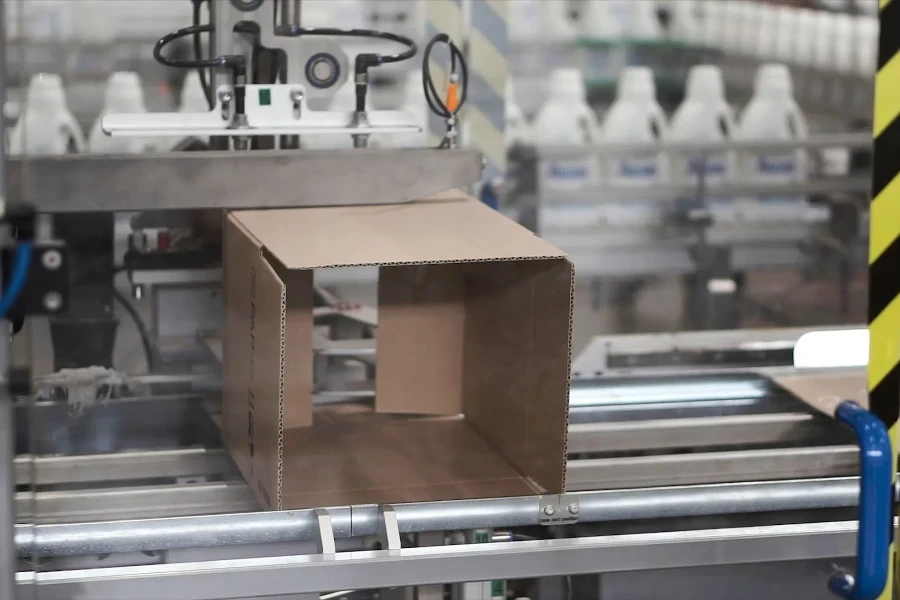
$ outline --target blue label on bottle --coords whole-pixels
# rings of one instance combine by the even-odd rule
[[[642,179],[655,177],[657,173],[657,166],[655,162],[647,161],[634,161],[624,160],[619,162],[619,175],[629,178],[638,178]]]
[[[691,158],[688,163],[688,172],[690,175],[697,176],[704,174],[707,176],[714,175],[724,175],[727,171],[727,166],[725,162],[721,160],[697,158]]]
[[[794,173],[796,166],[793,157],[785,156],[759,156],[757,167],[760,173],[771,175],[788,175]]]
[[[580,181],[585,180],[589,177],[588,166],[584,164],[572,163],[552,163],[549,168],[549,176],[552,178],[573,181]]]

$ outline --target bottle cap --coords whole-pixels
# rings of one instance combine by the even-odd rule
[[[586,90],[582,74],[579,69],[571,68],[560,68],[555,70],[551,73],[550,82],[550,95],[554,98],[576,99],[582,102],[586,97]]]
[[[58,74],[42,73],[38,73],[31,78],[26,95],[26,104],[28,108],[35,108],[55,110],[66,110],[66,100],[61,78]]]
[[[655,99],[656,93],[654,77],[651,68],[640,66],[631,66],[623,69],[619,77],[617,88],[617,97],[621,100],[639,102],[651,102]]]
[[[115,72],[109,77],[106,88],[104,109],[109,112],[130,113],[139,113],[146,112],[143,96],[143,89],[140,76],[134,72]]]
[[[793,86],[790,72],[786,65],[778,63],[765,64],[760,66],[757,72],[754,87],[755,94],[759,95],[770,96],[791,97],[793,94]]]
[[[694,100],[715,100],[724,99],[724,84],[721,70],[718,66],[710,65],[698,65],[691,68],[687,77],[686,92],[686,98]]]

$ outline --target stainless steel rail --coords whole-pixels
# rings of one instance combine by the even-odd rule
[[[749,450],[651,456],[570,460],[567,467],[567,489],[577,491],[604,488],[624,488],[653,485],[664,486],[700,481],[707,483],[738,481],[757,481],[781,478],[843,476],[858,473],[859,449],[854,446],[835,446]]]
[[[681,418],[603,423],[573,424],[569,428],[568,449],[569,453],[590,453],[681,448],[697,448],[738,444],[757,444],[791,440],[798,441],[823,432],[825,428],[814,415],[801,413],[777,413],[711,417]]]
[[[16,527],[16,543],[21,556],[47,556],[80,555],[286,542],[314,541],[317,535],[316,518],[313,510],[285,511],[70,524],[20,525]],[[859,489],[858,477],[709,485],[588,492],[573,494],[579,504],[579,522],[591,522],[822,509],[851,507],[857,505]],[[526,497],[394,505],[401,533],[531,526],[540,525],[540,497]],[[329,508],[335,536],[341,538],[377,535],[378,511],[375,505]],[[213,491],[223,496],[226,490],[219,488]],[[107,513],[98,512],[95,516],[102,517]]]
[[[852,556],[855,550],[857,522],[834,522],[709,530],[701,530],[525,542],[496,543],[244,559],[38,573],[21,571],[16,578],[19,597],[37,594],[44,600],[68,600],[72,598],[123,600],[153,597],[181,600],[240,598],[330,592],[338,588],[363,589],[385,588],[484,580],[529,578],[571,574],[632,571],[714,565],[743,564]]]
[[[200,448],[163,451],[128,452],[81,456],[55,456],[51,457],[20,455],[15,458],[16,485],[40,484],[81,483],[162,478],[173,478],[228,474],[238,474],[225,450],[210,450]]]
[[[805,182],[788,182],[777,184],[766,182],[729,182],[702,190],[705,196],[722,196],[726,197],[745,196],[799,196],[813,194],[868,193],[871,186],[871,177],[850,176],[849,177],[816,179]],[[666,182],[644,187],[615,186],[604,184],[581,191],[556,191],[544,193],[541,199],[542,206],[552,206],[558,204],[589,203],[595,205],[603,202],[604,198],[609,198],[619,202],[626,200],[663,201],[678,198],[695,198],[699,192],[698,184]],[[771,227],[773,222],[759,221]],[[748,220],[745,225],[752,225],[755,221]]]

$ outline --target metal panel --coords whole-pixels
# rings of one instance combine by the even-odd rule
[[[188,600],[237,598],[332,591],[336,588],[369,589],[497,579],[517,579],[569,574],[630,571],[712,565],[756,563],[851,556],[855,550],[856,522],[841,522],[627,535],[546,541],[479,544],[417,548],[392,551],[367,551],[320,555],[296,556],[38,573],[26,572],[16,574],[19,595],[39,593],[44,600],[80,598],[123,600],[151,597]]]
[[[737,481],[757,481],[765,479],[841,476],[852,475],[858,473],[859,449],[853,446],[832,446],[809,448],[789,448],[651,456],[581,460],[569,460],[567,470],[567,486],[570,491],[598,489],[618,489],[641,486],[659,486]]]
[[[353,151],[280,151],[175,153],[152,155],[30,157],[10,160],[9,199],[31,201],[40,212],[56,213],[69,212],[209,209],[226,209],[388,204],[409,201],[443,191],[468,185],[480,179],[482,166],[480,153],[471,150],[389,149],[357,149]]]
[[[631,423],[626,422],[583,424],[570,425],[568,447],[569,453],[590,453],[681,448],[696,448],[737,444],[755,444],[807,440],[825,431],[819,419],[812,415],[800,413],[780,413],[765,415],[744,415],[640,421]]]

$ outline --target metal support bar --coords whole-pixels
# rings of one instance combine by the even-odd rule
[[[67,483],[87,483],[96,482],[197,476],[238,474],[225,450],[192,449],[161,451],[131,452],[75,456],[40,456],[20,455],[15,458],[16,485],[41,485]]]
[[[319,534],[313,510],[200,516],[75,524],[22,525],[16,527],[16,542],[20,556],[54,556],[113,553],[255,544],[314,541]],[[858,477],[828,479],[688,486],[657,489],[582,492],[573,495],[578,499],[580,523],[626,520],[822,509],[851,507],[857,504],[859,492]],[[540,496],[393,505],[399,531],[405,534],[438,531],[535,526],[540,524]],[[378,533],[378,508],[374,506],[329,508],[334,535],[338,538],[372,536]],[[216,495],[225,496],[237,488],[218,486],[192,486],[179,493],[199,499]],[[159,512],[167,512],[175,502],[172,497],[158,495],[151,498],[164,507]],[[646,502],[649,494],[653,495],[653,502]],[[249,510],[235,506],[234,511]],[[170,495],[179,492],[170,487]]]
[[[582,203],[599,204],[606,198],[613,198],[617,201],[629,200],[636,201],[661,201],[695,197],[697,193],[697,184],[681,183],[666,183],[643,187],[615,186],[604,184],[584,190],[572,191],[555,191],[551,194],[543,194],[541,201],[544,207],[561,204]],[[780,184],[765,182],[731,182],[720,185],[709,191],[717,196],[764,196],[769,195],[798,196],[822,194],[853,193],[868,193],[871,183],[870,178],[859,176],[836,178],[824,178],[803,182],[787,182]]]
[[[693,448],[739,444],[757,444],[810,439],[824,430],[820,422],[814,415],[801,413],[774,413],[695,418],[680,418],[626,422],[575,424],[569,427],[568,449],[569,453],[592,453],[683,448]]]
[[[682,152],[687,153],[710,154],[731,151],[756,152],[770,152],[790,150],[818,150],[836,147],[842,147],[850,149],[871,149],[873,144],[871,136],[867,133],[847,133],[845,134],[834,134],[814,135],[804,139],[778,140],[744,140],[732,139],[721,141],[664,140],[644,143],[640,142],[574,146],[560,146],[542,145],[535,148],[541,159],[553,159],[574,158],[589,153],[601,156],[619,156],[633,154]]]
[[[10,160],[9,198],[19,200],[27,188],[28,198],[40,212],[53,213],[73,212],[212,209],[255,209],[320,206],[389,204],[409,201],[447,190],[466,186],[481,178],[481,155],[473,150],[387,149],[362,149],[354,151],[280,151],[173,153],[154,155],[91,155],[15,158]],[[260,189],[259,181],[265,182],[264,189]]]
[[[40,522],[81,522],[102,519],[120,519],[180,516],[258,510],[258,504],[249,488],[242,482],[234,483],[194,484],[174,486],[154,486],[100,490],[60,491],[31,493],[17,493],[15,498],[16,520],[21,523],[36,520]]]
[[[330,515],[327,509],[321,508],[312,510],[316,520],[317,529],[318,533],[316,542],[318,554],[327,555],[332,555],[336,553],[336,548],[334,532]]]
[[[624,488],[653,485],[663,486],[690,483],[716,483],[736,480],[753,481],[777,478],[838,476],[853,475],[858,472],[858,448],[851,446],[830,446],[832,447],[790,448],[634,457],[579,460],[569,460],[567,468],[567,488],[574,491],[602,488]]]
[[[365,551],[337,554],[333,556],[309,555],[37,573],[27,572],[16,574],[19,597],[37,593],[45,600],[68,600],[75,597],[88,597],[94,600],[127,600],[151,596],[179,600],[223,599],[326,592],[339,588],[368,589],[499,579],[515,579],[602,572],[630,572],[655,569],[816,559],[853,556],[857,525],[855,521],[626,535],[545,541],[442,546],[386,551]]]

